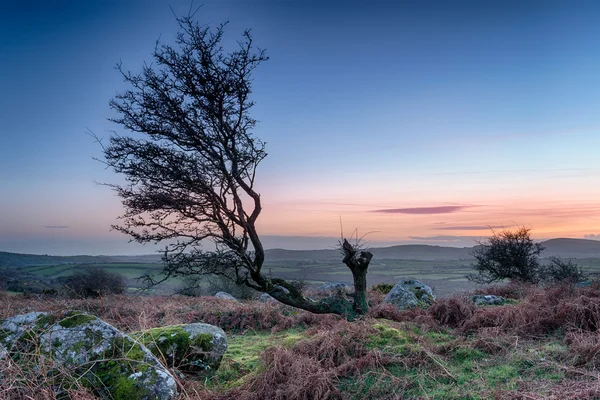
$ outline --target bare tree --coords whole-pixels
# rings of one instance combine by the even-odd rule
[[[153,55],[154,63],[144,65],[140,73],[134,74],[117,66],[130,89],[117,95],[109,104],[119,116],[110,120],[134,133],[135,137],[114,135],[103,149],[106,163],[116,172],[125,176],[126,185],[110,184],[121,198],[126,211],[120,225],[112,227],[143,243],[168,242],[162,254],[165,266],[161,280],[174,276],[214,274],[269,294],[283,303],[317,313],[335,313],[351,319],[368,311],[366,297],[366,272],[373,254],[360,250],[345,240],[341,243],[344,262],[354,275],[355,291],[350,297],[338,296],[315,301],[306,297],[295,283],[268,276],[261,271],[266,256],[255,225],[262,209],[260,195],[254,185],[258,165],[266,156],[265,143],[252,134],[257,121],[249,115],[254,104],[250,97],[253,71],[268,58],[264,50],[254,46],[250,31],[245,31],[235,50],[225,53],[222,44],[225,23],[214,29],[201,26],[189,16],[177,19],[180,29],[174,46],[157,43]],[[203,240],[213,240],[217,251],[207,252],[200,249]],[[150,283],[158,283],[158,279],[150,277]]]

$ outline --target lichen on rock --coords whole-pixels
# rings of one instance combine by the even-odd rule
[[[415,279],[403,279],[396,283],[396,284],[385,297],[385,303],[391,303],[399,309],[410,309],[418,307],[425,308],[429,307],[436,299],[432,289],[427,285]]]
[[[132,333],[132,337],[144,344],[155,356],[162,358],[167,365],[187,374],[196,375],[202,375],[208,372],[212,372],[218,369],[222,358],[227,349],[227,338],[223,330],[215,326],[202,323],[193,323],[195,324],[178,325],[159,327],[140,332]]]
[[[150,351],[134,339],[98,318],[78,311],[70,311],[61,313],[32,313],[12,317],[2,321],[0,343],[6,349],[4,355],[10,355],[18,361],[18,353],[35,351],[45,358],[52,358],[57,368],[69,368],[80,381],[103,398],[148,400],[153,399],[171,400],[177,396],[176,384],[175,380]]]

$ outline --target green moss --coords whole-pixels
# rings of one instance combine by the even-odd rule
[[[35,324],[36,328],[41,329],[45,328],[55,323],[57,317],[51,314],[45,314],[38,317],[37,317]]]
[[[103,398],[110,398],[116,400],[139,400],[151,394],[148,388],[138,384],[134,380],[129,378],[130,375],[136,372],[136,368],[122,360],[111,360],[98,363],[94,368],[93,375],[89,374],[82,382],[85,386],[94,390]]]
[[[103,358],[123,358],[132,361],[144,361],[146,358],[146,354],[143,350],[141,346],[137,343],[126,337],[115,337],[111,346],[108,350],[104,353]]]
[[[66,317],[59,321],[59,325],[64,328],[71,328],[76,327],[91,321],[96,320],[96,317],[89,315],[76,312],[73,312],[66,315]]]
[[[487,369],[485,377],[491,387],[496,387],[501,385],[510,389],[516,389],[516,382],[512,383],[512,381],[519,376],[519,369],[517,366],[509,364],[503,364],[501,365],[493,366]],[[511,383],[507,385],[507,383]]]
[[[155,328],[141,332],[131,334],[132,337],[146,346],[154,355],[170,364],[177,364],[170,366],[177,367],[184,365],[188,365],[199,364],[195,366],[204,370],[206,366],[203,360],[194,360],[194,363],[185,357],[189,354],[189,350],[192,345],[196,346],[203,351],[210,351],[211,347],[212,335],[208,334],[198,335],[192,342],[190,333],[185,331],[182,324],[172,326]]]
[[[212,350],[212,345],[213,335],[209,334],[200,334],[195,337],[193,341],[194,346],[195,346],[205,351],[208,351]],[[190,340],[189,337],[189,333],[188,336],[188,341]]]
[[[4,343],[4,340],[12,333],[9,331],[4,329],[0,329],[0,343]]]
[[[411,343],[410,337],[406,331],[402,331],[387,325],[378,323],[372,326],[378,331],[376,334],[370,335],[366,347],[370,350],[377,349],[381,351],[398,354],[404,354],[418,349],[419,345],[415,343]]]
[[[97,362],[93,369],[93,375],[88,376],[86,386],[98,390],[100,387],[101,397],[111,398],[117,400],[121,400],[132,399],[137,400],[151,395],[148,388],[143,387],[143,385],[137,384],[135,380],[128,378],[133,374],[139,372],[149,374],[150,367],[146,362],[146,354],[143,350],[140,344],[126,337],[115,337],[110,348],[97,358]],[[147,382],[149,385],[155,382]]]
[[[302,330],[297,328],[274,334],[262,332],[253,332],[249,331],[241,335],[233,335],[228,338],[228,347],[219,368],[213,376],[206,380],[206,385],[211,388],[230,388],[239,386],[248,378],[261,370],[260,357],[268,347],[279,345],[287,347],[290,347],[307,337]]]
[[[488,354],[478,349],[468,346],[460,346],[453,349],[451,354],[454,360],[459,363],[469,363],[469,362],[481,360],[488,356]]]
[[[114,385],[114,389],[112,390],[113,398],[116,400],[141,400],[143,397],[143,390],[139,390],[139,388],[135,385],[134,381],[125,377],[121,376],[117,378],[117,379]]]

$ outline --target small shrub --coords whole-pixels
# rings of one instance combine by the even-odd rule
[[[530,235],[530,229],[526,227],[520,227],[514,231],[506,230],[499,232],[493,232],[492,236],[474,248],[472,254],[476,261],[472,267],[478,272],[467,276],[468,279],[478,283],[490,283],[497,282],[507,279],[527,283],[539,283],[541,266],[538,255],[545,249],[542,245],[534,242]]]
[[[83,271],[77,272],[67,278],[64,285],[68,293],[73,296],[83,298],[92,298],[101,297],[110,294],[120,294],[124,293],[126,289],[125,280],[123,276],[117,273],[107,271],[99,268],[87,267]]]
[[[589,274],[570,260],[566,261],[557,257],[550,257],[550,263],[541,267],[540,272],[540,279],[545,282],[549,282],[553,283],[560,282],[569,282],[574,283],[584,281],[589,278]]]
[[[387,294],[391,291],[394,286],[394,284],[385,283],[381,283],[376,285],[371,286],[371,290],[374,292],[378,292],[383,294]]]
[[[462,297],[453,297],[439,300],[428,309],[429,312],[438,323],[452,327],[458,327],[462,324],[475,313],[476,308],[472,301],[469,300]]]

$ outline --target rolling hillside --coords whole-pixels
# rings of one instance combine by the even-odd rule
[[[131,263],[160,263],[160,255],[154,254],[135,256],[58,256],[40,255],[0,252],[0,267],[13,267],[76,264],[91,264],[124,262]],[[369,249],[374,255],[374,260],[419,260],[428,261],[451,260],[471,260],[472,247],[459,248],[428,245],[399,245]],[[554,256],[565,258],[600,258],[600,241],[581,239],[559,238],[545,241],[541,244],[546,248],[541,256],[546,257]],[[266,253],[266,259],[271,262],[282,261],[340,261],[340,252],[334,249],[328,250],[300,250],[268,249]]]

